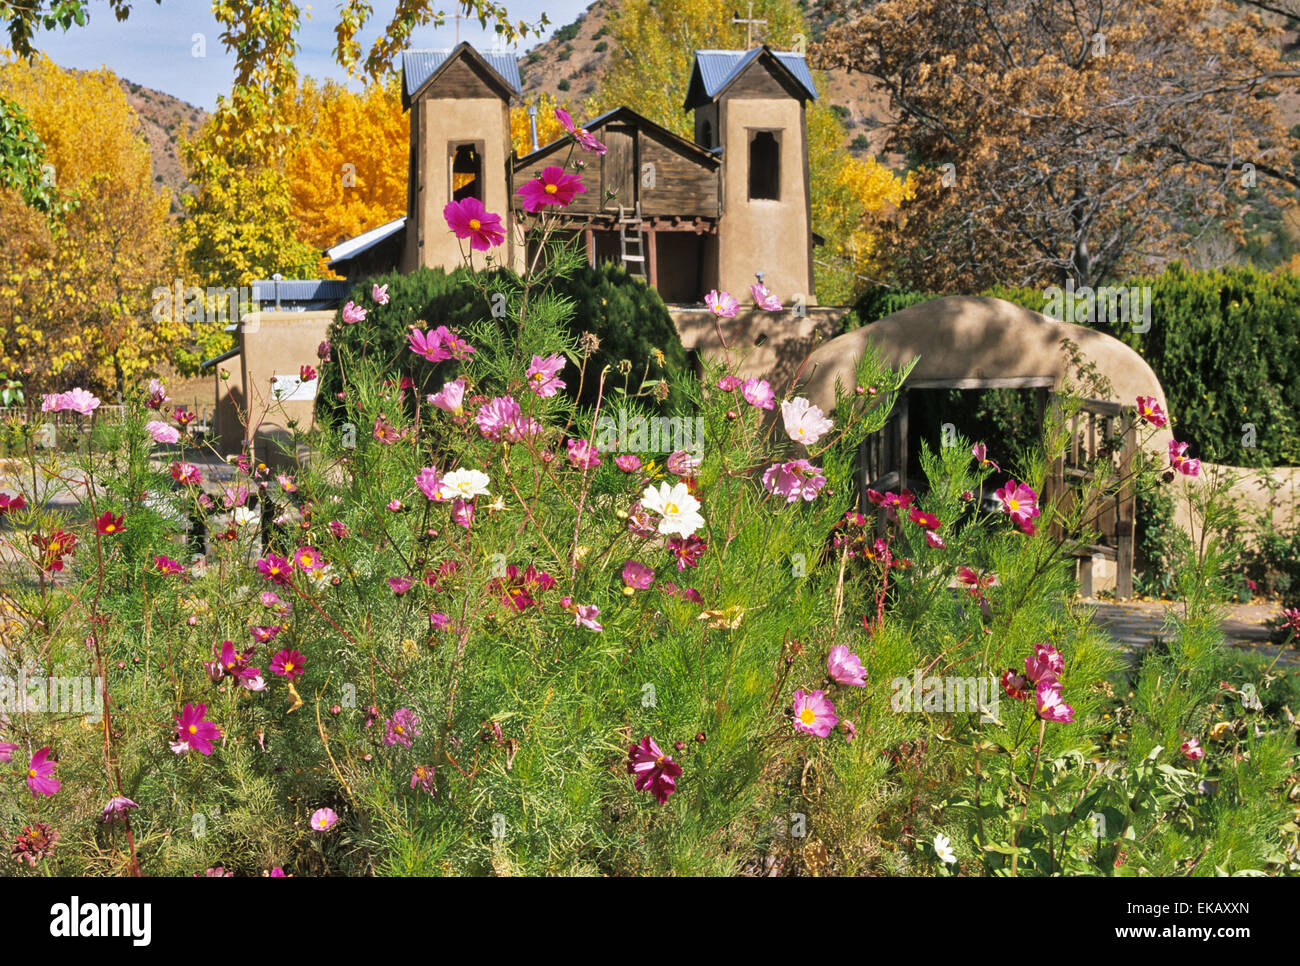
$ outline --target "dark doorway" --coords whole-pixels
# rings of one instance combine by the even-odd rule
[[[482,155],[475,144],[462,144],[455,147],[452,159],[451,175],[452,179],[452,199],[458,202],[471,197],[483,202]]]
[[[749,163],[748,196],[750,200],[779,200],[780,168],[780,141],[776,132],[768,131],[751,131],[749,146]]]

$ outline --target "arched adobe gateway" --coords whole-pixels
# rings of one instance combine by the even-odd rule
[[[1091,366],[1112,385],[1113,399],[1086,403],[1083,419],[1110,420],[1133,446],[1138,436],[1128,414],[1138,396],[1152,396],[1167,411],[1165,397],[1155,373],[1134,350],[1106,334],[1069,323],[1059,322],[999,298],[952,296],[917,304],[824,344],[809,356],[800,374],[800,391],[826,412],[833,408],[837,381],[847,390],[854,386],[856,366],[868,342],[895,368],[918,360],[905,385],[909,388],[1009,388],[1038,389],[1042,397],[1070,382],[1077,386],[1080,366]],[[1134,504],[1132,494],[1122,494],[1100,525],[1104,544],[1079,549],[1081,589],[1090,594],[1094,575],[1108,581],[1113,573],[1118,596],[1131,596]],[[864,448],[862,484],[882,479],[898,486],[907,463],[905,409],[888,439],[869,440]],[[1171,436],[1167,428],[1154,434],[1145,445],[1152,451],[1166,454]],[[1092,446],[1097,438],[1090,425],[1076,428],[1080,447]],[[1059,486],[1068,467],[1057,469],[1055,484]]]

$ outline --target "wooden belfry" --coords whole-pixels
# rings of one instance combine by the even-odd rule
[[[815,306],[805,106],[818,95],[803,55],[760,46],[747,50],[697,50],[683,109],[694,114],[694,138],[685,138],[623,106],[586,122],[587,129],[608,148],[604,154],[577,152],[585,191],[559,213],[563,231],[584,244],[591,264],[614,260],[658,289],[667,302],[698,304],[710,288],[728,290],[744,304],[757,277],[781,299]],[[569,158],[573,142],[565,137],[519,157],[511,150],[509,108],[522,95],[517,63],[506,53],[482,53],[464,42],[449,51],[409,50],[403,53],[403,105],[411,112],[407,218],[331,248],[331,268],[351,278],[389,268],[456,267],[462,259],[461,247],[445,228],[443,207],[472,196],[506,220],[508,242],[492,256],[498,262],[521,270],[530,256],[520,243],[535,216],[523,211],[516,191],[521,184]],[[759,25],[750,8],[746,30]],[[384,265],[398,251],[398,265]]]

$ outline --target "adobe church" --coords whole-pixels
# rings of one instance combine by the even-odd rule
[[[567,231],[582,238],[591,264],[618,261],[658,290],[666,303],[697,304],[711,288],[729,291],[743,303],[752,303],[749,286],[759,279],[785,303],[815,304],[805,103],[818,95],[804,56],[763,46],[748,50],[696,51],[684,109],[694,113],[694,140],[688,140],[623,107],[588,122],[587,129],[608,148],[604,155],[574,151],[585,191],[559,213]],[[411,120],[407,216],[335,246],[327,251],[331,269],[353,281],[398,268],[406,273],[421,267],[453,268],[462,263],[462,248],[443,220],[444,205],[472,196],[502,217],[508,229],[503,259],[518,271],[526,263],[525,237],[534,217],[523,211],[516,189],[549,165],[563,165],[573,146],[567,137],[517,156],[511,146],[509,108],[522,91],[518,66],[509,54],[483,54],[466,42],[449,51],[407,50],[402,55],[402,96]]]

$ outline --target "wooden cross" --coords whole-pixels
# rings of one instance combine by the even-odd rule
[[[745,24],[747,33],[746,44],[746,51],[752,47],[752,31],[754,26],[767,25],[766,19],[753,20],[753,0],[749,0],[747,14],[747,18],[741,18],[737,11],[733,11],[733,18],[732,22],[736,24]]]

